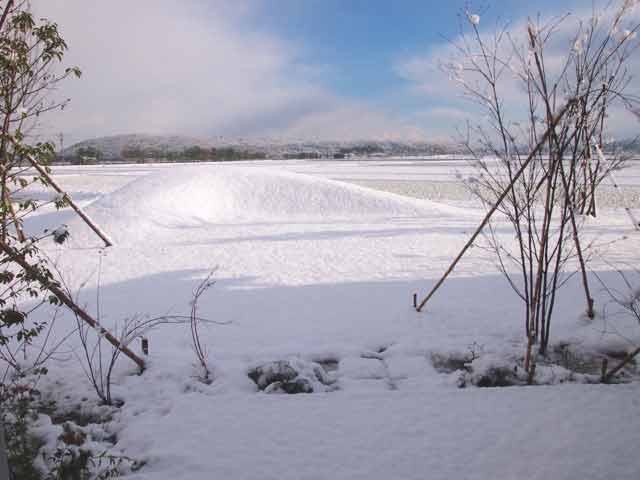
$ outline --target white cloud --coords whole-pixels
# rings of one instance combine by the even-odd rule
[[[70,133],[75,137],[135,132],[246,136],[267,134],[329,136],[347,133],[351,120],[376,117],[370,132],[358,125],[359,136],[371,138],[376,135],[382,123],[395,136],[404,136],[405,127],[362,105],[338,98],[326,90],[316,78],[326,66],[300,63],[298,49],[274,35],[246,28],[255,7],[250,1],[223,2],[115,0],[90,2],[85,0],[35,0],[34,5],[37,14],[48,17],[57,22],[70,48],[65,61],[82,69],[83,79],[67,81],[57,94],[73,99],[71,104],[49,129]]]
[[[155,132],[182,131],[204,132],[223,128],[250,110],[261,111],[313,94],[308,86],[282,77],[291,53],[276,39],[261,35],[238,32],[233,15],[210,15],[206,20],[197,18],[186,2],[179,4],[162,0],[151,2],[112,0],[108,2],[89,2],[77,0],[45,0],[34,8],[57,21],[70,48],[65,61],[80,66],[84,74],[82,80],[66,83],[61,93],[74,99],[63,121],[68,129],[79,126],[86,132],[149,131]]]
[[[356,102],[333,99],[329,99],[329,104],[324,108],[319,108],[298,120],[287,129],[287,133],[291,138],[306,139],[347,141],[367,140],[374,139],[382,141],[424,141],[433,137],[430,130],[428,139],[423,130],[410,122],[392,118]]]

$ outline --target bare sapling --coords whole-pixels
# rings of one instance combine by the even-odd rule
[[[214,285],[215,281],[212,278],[215,271],[211,271],[203,280],[194,291],[191,303],[190,330],[191,329],[192,346],[201,372],[199,379],[205,383],[211,383],[213,380],[211,371],[208,362],[208,354],[206,348],[202,345],[199,327],[202,322],[197,313],[199,300],[210,287]]]
[[[567,16],[545,21],[539,18],[518,27],[504,26],[491,35],[480,31],[480,17],[468,9],[461,16],[461,34],[452,44],[455,54],[442,67],[460,86],[482,120],[475,124],[470,122],[461,137],[476,172],[466,183],[469,189],[489,210],[477,233],[482,230],[484,242],[476,244],[476,233],[468,243],[486,249],[494,256],[498,268],[523,304],[523,330],[526,338],[525,367],[529,374],[535,367],[535,354],[545,355],[549,344],[553,314],[561,287],[577,274],[584,292],[586,317],[594,318],[594,304],[588,269],[590,243],[582,238],[583,215],[597,215],[596,192],[599,185],[613,171],[622,167],[626,157],[612,150],[610,161],[603,162],[596,149],[607,149],[609,117],[613,112],[637,111],[640,99],[631,92],[628,64],[638,46],[636,35],[640,25],[631,12],[634,2],[624,1],[617,7],[609,7],[576,24]],[[466,251],[467,246],[420,306],[420,310]],[[512,228],[510,239],[496,227],[505,222]]]
[[[121,354],[132,351],[134,344],[140,340],[143,352],[146,356],[144,343],[148,344],[148,338],[151,332],[161,326],[174,325],[189,325],[193,338],[198,341],[196,354],[204,362],[202,380],[210,384],[211,374],[206,362],[206,352],[199,343],[198,325],[203,323],[221,325],[225,325],[229,322],[216,322],[197,316],[197,303],[199,299],[213,283],[211,279],[213,272],[195,290],[191,305],[190,315],[176,315],[144,316],[136,314],[122,320],[116,321],[111,329],[93,327],[76,313],[76,323],[81,345],[80,354],[77,356],[85,374],[102,403],[109,405],[120,405],[122,401],[113,397],[114,372]],[[101,282],[103,263],[100,255],[97,272],[96,287],[96,317],[97,325],[103,325],[101,297],[102,286]],[[74,297],[69,287],[63,283],[62,289],[69,298]],[[77,290],[74,301],[78,305],[81,290]],[[110,334],[117,340],[117,345],[109,339]]]

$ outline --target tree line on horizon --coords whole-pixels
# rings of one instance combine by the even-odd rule
[[[195,145],[179,151],[172,151],[167,149],[145,148],[133,146],[127,146],[122,149],[119,156],[108,160],[133,161],[142,163],[149,160],[174,162],[183,161],[219,161],[252,160],[266,159],[266,153],[235,149],[230,147],[218,148],[205,148]],[[101,162],[108,159],[99,147],[89,145],[75,149],[70,156],[64,155],[58,159],[65,161],[69,161],[73,164],[88,164]]]

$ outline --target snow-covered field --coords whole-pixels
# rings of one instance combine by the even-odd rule
[[[29,221],[32,232],[68,223],[72,236],[67,245],[48,249],[72,289],[92,313],[99,311],[102,324],[113,329],[135,315],[189,314],[192,292],[212,268],[217,283],[199,302],[199,315],[229,325],[205,325],[202,335],[216,379],[210,386],[198,382],[189,329],[169,324],[150,332],[149,369],[140,377],[124,357],[120,361],[114,394],[126,402],[110,426],[119,439],[116,448],[148,463],[130,479],[492,479],[638,479],[640,462],[635,451],[640,440],[640,386],[569,385],[492,389],[456,388],[457,374],[437,372],[430,360],[433,354],[477,350],[488,356],[497,351],[523,354],[522,308],[484,250],[475,247],[422,314],[412,308],[412,293],[425,294],[479,223],[483,212],[460,192],[459,177],[472,174],[463,162],[393,160],[389,161],[302,161],[191,165],[120,165],[54,168],[55,177],[117,243],[103,250],[100,241],[70,212],[45,211]],[[598,244],[591,268],[614,280],[606,261],[638,265],[640,237],[618,204],[635,205],[640,184],[640,164],[617,175],[629,196],[606,204],[598,219],[590,220],[584,229]],[[587,348],[629,346],[640,341],[640,326],[618,317],[614,326],[600,318],[590,323],[582,319],[583,299],[576,279],[558,306],[551,337]],[[336,391],[292,396],[258,393],[246,370],[262,362],[292,358],[336,364]],[[63,373],[52,371],[46,382],[72,385],[71,403],[92,394],[76,361],[67,361]],[[596,306],[603,308],[608,297],[595,286]],[[506,225],[497,232],[508,238]],[[57,336],[66,332],[59,322]]]

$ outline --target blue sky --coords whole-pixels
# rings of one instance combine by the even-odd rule
[[[468,107],[460,100],[458,88],[436,69],[441,57],[447,54],[447,39],[458,36],[458,15],[465,6],[464,0],[181,0],[111,0],[107,2],[87,2],[83,0],[33,0],[36,11],[58,22],[70,47],[67,62],[82,67],[84,78],[64,86],[58,93],[72,98],[72,105],[54,125],[72,138],[124,133],[175,133],[199,136],[268,137],[327,140],[382,139],[415,140],[450,139],[458,126],[464,123]],[[496,25],[508,21],[521,30],[527,17],[541,14],[551,17],[572,12],[588,16],[592,4],[591,0],[541,0],[534,2],[519,0],[488,0],[469,8],[481,15],[481,32],[490,33]]]
[[[464,6],[464,2],[456,0],[429,1],[423,0],[297,0],[269,0],[260,3],[261,8],[254,19],[253,28],[262,28],[276,32],[288,41],[304,45],[304,56],[303,61],[327,66],[326,84],[335,92],[342,95],[369,98],[388,95],[402,86],[403,80],[391,68],[398,59],[426,52],[431,46],[441,44],[444,38],[454,38],[458,29],[457,16]],[[567,11],[571,11],[571,5],[585,2],[542,0],[531,2],[520,0],[493,0],[486,6],[477,8],[488,18],[496,21],[500,18],[508,20],[518,19],[542,11],[556,10],[561,3]]]

